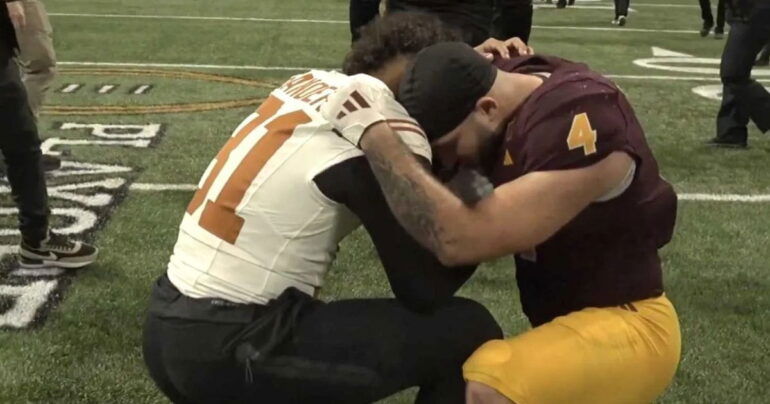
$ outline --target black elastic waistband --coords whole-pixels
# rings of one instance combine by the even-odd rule
[[[222,323],[250,323],[267,309],[266,305],[250,304],[240,304],[220,299],[199,299],[186,296],[177,289],[164,273],[155,283],[152,290],[149,310],[150,314],[160,317],[174,318]]]

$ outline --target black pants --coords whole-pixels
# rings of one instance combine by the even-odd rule
[[[717,120],[717,138],[738,142],[747,140],[747,124],[751,119],[763,133],[770,130],[770,93],[759,83],[751,78],[751,71],[759,51],[770,41],[770,8],[766,4],[763,9],[757,10],[747,22],[736,22],[731,24],[731,29],[723,52],[720,70],[720,75],[723,85],[723,97]]]
[[[349,7],[349,14],[350,28],[352,40],[354,42],[360,38],[359,29],[371,21],[380,14],[379,13],[380,0],[350,0]]]
[[[208,305],[205,300],[188,298],[179,294],[164,275],[156,285],[144,332],[144,358],[151,376],[166,395],[176,403],[302,403],[367,403],[375,401],[412,386],[420,386],[417,403],[464,403],[464,384],[460,366],[476,348],[486,341],[503,337],[501,330],[487,310],[475,301],[455,297],[431,314],[419,314],[406,310],[395,299],[364,299],[337,301],[326,304],[313,300],[298,316],[289,336],[262,362],[247,367],[235,360],[231,349],[233,337],[250,325],[228,311],[243,309],[215,307],[219,313],[208,318],[174,318],[156,309],[164,300],[174,305]],[[271,310],[269,306],[256,306],[257,315],[249,322],[254,324],[264,317],[264,310]]]
[[[49,213],[44,174],[41,163],[40,143],[34,117],[28,103],[25,89],[20,79],[19,69],[13,58],[13,50],[9,38],[0,34],[0,148],[6,163],[7,178],[10,184],[13,199],[19,211],[19,228],[25,241],[35,245],[47,235]]]
[[[620,16],[628,16],[628,12],[630,1],[631,0],[614,0],[615,8],[615,16],[616,18]]]
[[[519,37],[526,43],[528,43],[532,25],[533,11],[532,0],[496,0],[495,14],[493,22],[493,37],[503,40],[513,37]]]
[[[705,24],[711,25],[715,23],[714,17],[712,13],[710,0],[699,0],[700,4],[702,19]],[[724,0],[718,0],[717,7],[716,29],[724,31],[725,21],[725,12],[726,12]]]
[[[419,12],[430,13],[437,16],[445,24],[456,29],[461,33],[463,41],[472,46],[477,46],[492,36],[492,23],[494,15],[494,5],[493,0],[471,0],[444,2],[419,2],[408,0],[388,0],[388,13],[403,12]]]

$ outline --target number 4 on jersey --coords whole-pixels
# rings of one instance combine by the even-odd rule
[[[571,128],[567,140],[569,150],[573,150],[582,147],[586,156],[596,153],[597,132],[591,126],[587,113],[582,113],[574,116]]]

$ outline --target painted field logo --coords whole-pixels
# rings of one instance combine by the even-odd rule
[[[65,68],[60,70],[62,84],[52,94],[52,104],[44,108],[44,113],[51,115],[118,115],[198,112],[258,105],[270,91],[281,84],[274,82],[241,78],[207,73],[163,70],[155,70],[84,68]],[[186,102],[157,103],[157,98],[165,98],[174,93],[179,93]],[[241,96],[233,98],[233,94]]]
[[[280,83],[205,73],[165,70],[101,68],[60,69],[59,84],[51,90],[49,106],[42,111],[47,115],[141,115],[208,111],[257,105]],[[63,159],[61,168],[47,174],[49,201],[52,208],[51,227],[54,231],[88,241],[109,218],[115,207],[132,188],[134,168],[129,166]],[[0,180],[0,260],[0,328],[20,329],[42,324],[50,311],[62,298],[65,289],[75,277],[76,271],[51,268],[28,270],[19,268],[14,253],[20,240],[17,226],[16,209],[11,201],[8,183]],[[53,129],[78,135],[46,138],[41,147],[45,154],[61,155],[62,151],[80,147],[145,149],[153,147],[161,138],[165,129],[162,123],[110,124],[75,122],[58,122]],[[192,190],[190,185],[163,187],[150,184],[134,184],[136,189],[149,190],[171,189]]]
[[[49,202],[51,206],[51,227],[54,231],[80,239],[90,239],[109,217],[112,210],[126,194],[133,169],[129,166],[100,164],[64,160],[61,168],[47,175]],[[0,251],[6,271],[0,279],[0,328],[24,328],[42,322],[51,308],[61,299],[62,293],[73,277],[76,271],[55,268],[25,269],[19,268],[15,258],[11,254],[17,250],[19,233],[16,227],[16,208],[10,203],[8,182],[3,182],[0,191],[6,206],[0,206],[1,225],[0,230]],[[163,125],[155,123],[140,125],[109,125],[69,122],[59,124],[58,129],[85,132],[89,136],[82,139],[49,138],[41,146],[48,154],[59,155],[62,146],[116,147],[149,148],[158,141],[163,132]]]
[[[720,58],[702,58],[657,47],[652,47],[653,58],[634,59],[633,63],[638,66],[650,69],[681,73],[687,73],[706,76],[694,78],[700,80],[713,78],[717,81],[720,73],[719,67],[721,62]],[[692,89],[693,93],[712,100],[721,101],[722,93],[722,86],[719,84],[705,85],[698,86]],[[770,77],[770,69],[766,68],[754,68],[751,75],[758,80],[765,81]]]

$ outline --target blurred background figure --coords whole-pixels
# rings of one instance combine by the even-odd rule
[[[490,37],[494,37],[503,40],[514,37],[518,37],[527,43],[531,31],[533,12],[532,0],[467,0],[463,1],[449,0],[384,0],[386,13],[409,12],[418,12],[434,14],[446,24],[458,30],[466,43],[472,46],[477,46]],[[349,8],[350,29],[353,43],[360,37],[359,29],[378,16],[383,2],[379,0],[351,0]]]
[[[18,51],[16,62],[21,68],[22,80],[26,90],[29,105],[36,121],[39,116],[45,93],[49,87],[55,76],[56,58],[53,46],[52,35],[52,28],[44,5],[38,0],[16,0],[14,1],[6,1],[6,10],[13,25]],[[44,171],[51,171],[61,167],[61,162],[57,156],[43,155],[41,159]],[[0,172],[5,172],[5,162],[0,160]]]
[[[24,10],[26,24],[22,27],[16,27],[16,34],[20,51],[17,59],[22,69],[22,79],[26,89],[30,106],[35,116],[39,116],[45,93],[54,79],[56,72],[56,56],[53,45],[53,31],[45,7],[40,0],[20,0]]]
[[[700,34],[702,37],[706,37],[710,33],[712,28],[714,28],[714,36],[717,40],[723,38],[725,22],[725,0],[717,0],[717,10],[716,24],[712,13],[710,0],[699,0],[703,24]]]
[[[766,66],[770,65],[770,42],[767,43],[755,62],[755,66]]]
[[[459,30],[465,42],[473,47],[480,44],[491,36],[491,29],[494,12],[494,6],[495,0],[466,0],[462,1],[452,0],[387,0],[386,7],[388,13],[405,12],[424,12],[434,14],[446,24]]]
[[[498,39],[505,40],[509,38],[517,37],[528,44],[532,25],[533,11],[533,4],[532,0],[495,0],[495,6],[492,32],[492,36]]]
[[[720,75],[723,86],[722,104],[717,117],[717,135],[707,144],[720,147],[747,148],[748,123],[751,119],[762,132],[770,131],[770,93],[759,83],[751,78],[751,71],[759,53],[770,42],[770,0],[728,0],[727,19],[731,26],[722,57]]]
[[[615,8],[615,18],[610,22],[614,25],[625,26],[627,22],[629,6],[630,4],[630,0],[614,0]]]
[[[569,5],[571,6],[575,4],[575,0],[568,0],[570,1],[564,0],[558,0],[556,6],[556,8],[562,9],[567,7],[565,6]],[[551,0],[547,0],[547,3],[550,4],[553,2]]]
[[[46,184],[41,159],[40,141],[34,117],[28,101],[26,92],[19,76],[19,69],[14,60],[18,45],[15,31],[24,30],[27,26],[26,16],[20,0],[5,1],[5,6],[0,6],[0,126],[0,149],[7,165],[6,176],[10,186],[12,198],[18,210],[18,225],[21,236],[19,265],[24,268],[40,268],[47,267],[78,268],[92,263],[98,255],[98,250],[91,245],[73,241],[62,235],[52,232],[49,227],[50,210],[48,204]]]
[[[359,29],[379,15],[380,0],[351,0],[349,4],[349,17],[352,42],[356,42],[360,37]]]

